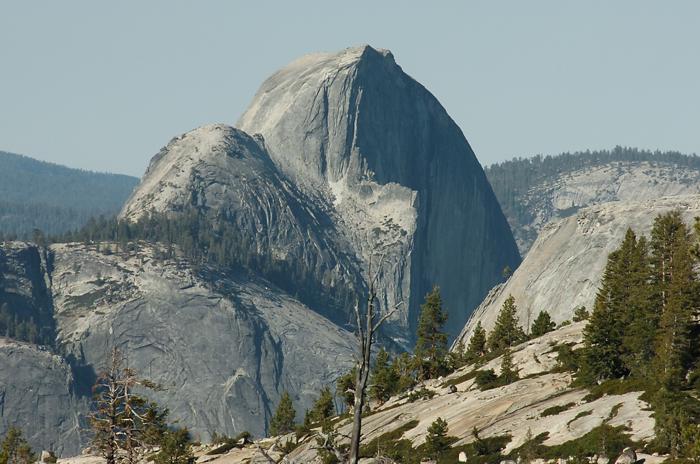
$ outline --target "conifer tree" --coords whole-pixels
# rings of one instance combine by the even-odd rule
[[[355,365],[351,370],[339,378],[336,383],[336,393],[343,401],[344,407],[349,411],[354,405],[355,397],[355,383],[357,376],[357,368]]]
[[[392,371],[395,373],[397,377],[396,392],[403,392],[415,385],[415,363],[411,356],[408,353],[404,352],[393,359],[391,366]]]
[[[501,351],[507,347],[511,347],[520,343],[526,339],[525,333],[518,323],[517,314],[517,308],[515,304],[515,300],[513,296],[509,295],[502,307],[497,318],[494,328],[489,337],[488,344],[491,351]]]
[[[518,374],[514,367],[511,349],[507,347],[504,352],[502,356],[501,367],[501,372],[499,378],[499,383],[506,385],[510,384],[518,380]]]
[[[450,447],[450,441],[447,435],[448,431],[448,425],[446,421],[439,417],[428,427],[425,442],[425,448],[426,454],[434,459],[439,459]]]
[[[471,361],[468,356],[465,349],[464,342],[460,339],[454,347],[449,352],[447,356],[447,367],[449,372],[452,372],[462,367],[467,364]]]
[[[481,357],[485,355],[487,351],[487,339],[486,332],[483,327],[480,320],[478,321],[476,326],[469,341],[467,349],[467,357],[473,360]]]
[[[609,255],[601,285],[596,296],[594,307],[587,325],[584,329],[584,344],[582,364],[582,378],[590,382],[619,377],[626,374],[622,359],[622,349],[623,327],[619,319],[620,296],[615,282],[620,260],[620,253],[618,249]]]
[[[585,306],[581,306],[575,310],[573,318],[572,317],[573,322],[580,322],[586,320],[591,316]]]
[[[398,380],[397,374],[389,363],[389,353],[383,348],[378,352],[372,372],[370,383],[370,394],[371,398],[382,403],[386,401],[395,393]]]
[[[627,299],[624,305],[626,312],[624,319],[625,326],[623,332],[623,360],[626,370],[638,378],[648,378],[651,361],[654,355],[654,342],[658,327],[658,311],[653,305],[653,288],[650,283],[651,277],[651,269],[649,264],[648,245],[645,238],[641,237],[637,242],[628,265],[624,278],[628,288]]]
[[[319,397],[314,404],[309,412],[310,419],[315,423],[324,423],[335,414],[335,406],[333,400],[333,395],[328,387],[323,387],[319,395]]]
[[[114,347],[107,367],[99,376],[93,388],[94,396],[94,407],[88,418],[93,432],[93,446],[99,450],[108,464],[115,464],[120,450],[126,453],[125,463],[132,464],[138,460],[137,449],[146,444],[145,438],[154,435],[146,435],[147,431],[153,432],[145,421],[149,418],[163,422],[165,417],[157,411],[157,407],[133,392],[136,387],[157,389],[156,385],[147,380],[138,378],[133,370],[125,366],[125,358],[119,350]]]
[[[193,461],[191,437],[187,428],[175,428],[177,429],[168,430],[165,434],[162,442],[160,451],[155,456],[153,461],[157,464],[187,464]]]
[[[427,379],[435,378],[442,374],[445,369],[445,360],[447,352],[447,334],[443,331],[443,327],[447,320],[447,314],[442,307],[442,301],[438,287],[434,287],[432,291],[426,295],[424,304],[422,305],[417,332],[417,341],[415,351],[415,358],[417,363],[420,379]]]
[[[694,317],[698,309],[698,287],[693,267],[694,263],[691,252],[691,246],[689,233],[678,212],[672,212],[657,219],[652,234],[652,243],[655,281],[658,287],[657,296],[662,312],[660,317],[656,348],[655,367],[662,385],[673,391],[680,389],[685,377],[686,370],[690,367],[691,343],[691,331]]]
[[[0,444],[0,464],[31,464],[36,462],[36,457],[26,440],[22,437],[22,433],[20,429],[15,427],[10,427],[7,431],[5,436]]]
[[[292,400],[288,392],[284,391],[281,397],[280,402],[274,415],[270,423],[270,433],[272,436],[288,434],[294,430],[295,426],[294,419],[295,421],[296,412],[293,406]]]
[[[531,329],[531,335],[533,338],[542,336],[543,335],[554,330],[556,325],[552,320],[548,312],[544,311],[541,311],[533,323]]]

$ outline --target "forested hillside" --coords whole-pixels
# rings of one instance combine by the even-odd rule
[[[85,171],[40,161],[24,156],[0,151],[0,235],[30,238],[34,228],[49,234],[61,233],[81,227],[91,216],[112,215],[117,213],[139,180],[132,176]]]
[[[651,199],[667,195],[697,193],[700,165],[700,157],[672,151],[652,151],[618,146],[611,150],[568,152],[553,156],[539,155],[527,158],[518,158],[484,167],[488,178],[514,233],[522,254],[526,253],[543,225],[550,220],[559,217],[566,217],[582,207],[609,201],[622,200],[627,196],[638,200]]]

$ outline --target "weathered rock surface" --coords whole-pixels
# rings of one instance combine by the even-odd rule
[[[4,434],[10,426],[20,427],[33,449],[51,449],[60,454],[72,455],[80,452],[80,446],[84,441],[83,432],[80,428],[80,412],[84,410],[86,404],[74,395],[74,380],[70,367],[61,357],[31,345],[0,337],[0,437]]]
[[[649,442],[654,436],[654,419],[648,404],[639,398],[642,392],[632,392],[621,395],[605,395],[594,400],[587,399],[588,390],[571,387],[571,373],[552,371],[558,364],[555,346],[565,344],[575,347],[581,344],[583,323],[577,323],[559,329],[515,347],[513,351],[514,364],[519,367],[521,379],[507,386],[481,392],[473,382],[473,366],[464,367],[443,379],[433,380],[417,387],[432,390],[434,397],[410,402],[407,395],[393,398],[381,406],[373,405],[373,411],[363,419],[363,444],[400,428],[406,430],[402,436],[418,446],[424,442],[429,425],[439,416],[448,422],[449,435],[458,439],[452,446],[460,446],[473,441],[472,431],[475,426],[482,438],[508,435],[512,436],[503,453],[508,453],[524,444],[530,431],[532,437],[547,433],[544,446],[559,445],[581,437],[600,425],[625,426],[626,433],[636,442]],[[288,441],[294,441],[294,434],[278,437],[270,437],[220,455],[207,454],[213,447],[205,445],[195,448],[197,463],[226,464],[269,463],[261,449],[278,462],[293,464],[322,463],[317,454],[316,434],[312,433],[301,439],[301,444],[282,460],[281,447]],[[343,444],[350,431],[350,419],[342,419],[337,424],[337,440]],[[104,461],[81,458],[60,461],[66,464],[98,464]],[[663,462],[668,456],[651,456],[639,454],[638,458],[644,458],[653,463]],[[498,369],[502,359],[496,358],[478,369]],[[369,458],[360,462],[391,462],[380,458]],[[417,422],[413,428],[407,427],[408,422]],[[456,393],[449,388],[456,384]]]
[[[531,214],[532,220],[526,224],[511,223],[521,254],[526,254],[535,241],[538,235],[548,222],[575,215],[580,209],[613,201],[639,201],[652,200],[668,196],[700,194],[700,171],[686,166],[679,166],[671,163],[642,161],[635,162],[625,161],[571,171],[556,178],[544,181],[534,187],[520,200],[522,207]]]
[[[481,168],[462,132],[433,95],[399,68],[390,51],[364,46],[339,52],[308,55],[293,62],[265,81],[237,126],[250,134],[261,133],[270,156],[282,172],[310,197],[325,203],[337,216],[336,227],[351,239],[353,252],[365,267],[371,253],[378,248],[388,248],[389,270],[380,276],[385,308],[404,300],[407,308],[393,320],[394,334],[406,338],[406,328],[415,322],[424,295],[435,285],[439,285],[450,317],[448,331],[456,336],[462,323],[492,285],[500,280],[501,271],[507,264],[513,269],[519,262],[519,257],[505,219]]]
[[[467,343],[476,324],[479,320],[487,331],[493,327],[499,311],[506,298],[511,294],[515,298],[520,322],[525,327],[531,323],[540,311],[547,311],[557,324],[571,319],[576,308],[584,305],[591,311],[609,254],[619,246],[628,228],[632,228],[638,235],[648,235],[657,216],[675,209],[680,210],[689,225],[700,212],[700,195],[659,198],[654,200],[612,202],[582,209],[576,215],[546,225],[521,265],[505,284],[495,287],[473,314],[458,339]]]
[[[194,273],[186,261],[158,259],[156,247],[143,245],[127,257],[115,254],[105,255],[79,245],[56,245],[51,248],[55,255],[53,287],[60,351],[89,373],[102,367],[112,346],[120,347],[127,356],[131,367],[166,388],[150,396],[169,408],[173,418],[188,426],[197,437],[207,440],[213,432],[233,434],[246,430],[261,436],[282,392],[287,389],[295,397],[298,411],[309,407],[321,386],[331,383],[350,366],[354,344],[352,335],[264,281],[247,277],[221,276],[206,278]]]
[[[288,292],[299,294],[319,311],[341,322],[347,322],[346,306],[348,302],[342,295],[356,295],[355,289],[362,290],[362,280],[347,240],[335,225],[330,211],[303,194],[276,169],[260,141],[233,127],[222,125],[209,125],[194,130],[174,139],[154,157],[144,177],[121,213],[122,219],[135,220],[152,210],[173,215],[193,209],[205,213],[212,222],[223,219],[223,226],[234,229],[239,253],[264,265],[256,265],[256,271],[285,288]]]
[[[53,304],[50,292],[50,282],[47,271],[50,264],[47,260],[47,256],[35,246],[28,246],[21,242],[0,242],[0,307],[3,307],[19,320],[33,319],[38,329],[45,338],[51,339],[54,331]]]
[[[217,274],[212,270],[198,272],[185,260],[163,258],[157,246],[140,244],[129,254],[75,244],[53,245],[33,273],[37,284],[18,280],[20,272],[8,272],[7,287],[38,301],[33,289],[43,282],[46,307],[55,320],[56,352],[70,364],[75,381],[74,398],[86,395],[112,346],[119,346],[128,357],[130,366],[166,388],[153,396],[170,409],[172,416],[205,441],[212,432],[233,434],[245,430],[260,435],[283,390],[290,390],[299,412],[308,407],[322,385],[330,385],[351,366],[354,341],[347,327],[354,298],[365,289],[370,260],[376,272],[378,255],[386,255],[378,275],[382,310],[404,302],[386,328],[389,335],[409,348],[420,305],[427,290],[439,284],[450,316],[449,331],[456,336],[471,310],[500,278],[504,266],[516,267],[520,260],[511,232],[481,168],[463,134],[432,95],[402,71],[389,52],[363,47],[332,54],[311,55],[293,63],[266,80],[237,129],[222,125],[205,126],[173,139],[153,160],[139,186],[122,210],[121,217],[133,221],[152,211],[174,216],[194,208],[218,225],[234,231],[242,258],[254,258],[244,273]],[[48,428],[44,444],[56,441],[55,430]]]
[[[397,66],[391,53],[366,46],[331,54],[316,54],[303,57],[274,74],[262,86],[235,129],[220,125],[203,127],[176,138],[155,157],[140,184],[120,215],[134,221],[151,210],[176,214],[191,205],[227,219],[239,231],[249,253],[266,255],[281,267],[288,282],[269,276],[284,288],[317,286],[318,301],[299,295],[305,303],[344,322],[353,319],[346,295],[365,287],[371,257],[376,268],[379,255],[385,256],[379,277],[383,309],[403,304],[385,328],[398,341],[409,347],[422,296],[439,284],[450,318],[449,331],[455,336],[471,311],[497,281],[504,266],[516,267],[520,259],[510,231],[484,174],[465,137],[436,99]]]
[[[418,421],[417,425],[404,433],[401,437],[411,440],[416,447],[424,442],[428,427],[439,417],[447,421],[450,435],[459,438],[453,446],[459,446],[473,441],[472,431],[475,426],[482,438],[507,435],[512,437],[503,452],[507,453],[525,444],[529,429],[533,437],[548,432],[544,445],[553,446],[577,439],[602,424],[614,426],[626,425],[631,438],[641,442],[654,438],[654,419],[648,405],[640,399],[642,392],[633,392],[622,395],[607,395],[591,401],[585,400],[588,390],[571,388],[571,373],[551,371],[557,365],[555,345],[568,344],[575,346],[581,343],[583,323],[578,323],[557,330],[515,347],[513,351],[514,364],[518,366],[521,379],[509,385],[480,392],[470,374],[474,368],[470,366],[460,369],[444,379],[437,379],[417,388],[426,388],[435,392],[433,398],[409,402],[406,396],[394,398],[363,419],[363,443],[405,426],[412,421]],[[292,452],[288,458],[289,462],[298,463],[318,462],[314,448],[315,442],[311,440]],[[347,420],[338,425],[339,436],[349,435],[351,427]],[[502,359],[496,358],[478,369],[498,369]],[[562,410],[555,414],[543,414],[546,409],[559,406]],[[457,393],[450,393],[449,384],[457,384]]]

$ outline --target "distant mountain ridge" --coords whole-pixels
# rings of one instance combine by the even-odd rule
[[[568,153],[552,156],[536,156],[528,158],[517,158],[485,167],[485,172],[508,220],[522,255],[526,254],[544,225],[551,220],[571,216],[581,208],[611,201],[634,200],[651,200],[665,196],[685,195],[700,193],[700,157],[694,154],[688,155],[673,151],[652,151],[618,146],[611,150],[589,151]]]
[[[81,227],[90,217],[102,215],[113,215],[117,213],[138,182],[138,178],[121,174],[101,173],[72,168],[52,163],[37,160],[26,156],[0,151],[0,235],[15,236],[22,238],[30,237],[33,229],[37,228],[48,234],[58,234]]]

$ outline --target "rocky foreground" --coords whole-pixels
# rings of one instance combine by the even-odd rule
[[[378,406],[363,421],[363,445],[375,440],[380,442],[393,431],[402,430],[401,438],[409,439],[415,448],[424,442],[428,426],[438,417],[445,419],[449,426],[449,435],[457,438],[452,447],[459,447],[473,441],[472,429],[477,428],[481,438],[508,436],[504,455],[522,446],[529,436],[536,436],[546,433],[545,446],[559,445],[579,439],[597,427],[605,424],[615,427],[623,426],[627,435],[640,444],[636,452],[638,458],[652,464],[664,460],[665,456],[651,456],[643,452],[643,444],[653,439],[655,422],[648,404],[639,398],[642,392],[631,392],[620,395],[606,395],[593,399],[587,398],[589,391],[571,386],[571,374],[560,370],[556,346],[565,345],[575,348],[581,345],[583,322],[569,325],[517,346],[513,352],[514,363],[519,367],[520,380],[502,387],[481,391],[474,382],[474,366],[467,366],[445,377],[415,387],[414,391],[422,391],[424,399],[412,400],[409,392]],[[226,464],[283,462],[290,463],[318,463],[316,432],[300,439],[299,446],[286,456],[281,449],[287,441],[295,441],[294,435],[268,438],[254,442],[246,442],[222,454],[210,454],[215,447],[210,444],[195,448],[196,461]],[[101,458],[87,455],[59,461],[68,464],[98,464]],[[336,426],[340,444],[345,441],[344,436],[350,433],[350,419],[340,419]],[[498,373],[501,359],[496,358],[477,369],[493,369]],[[367,457],[362,462],[392,462]],[[426,390],[433,396],[427,399]]]

